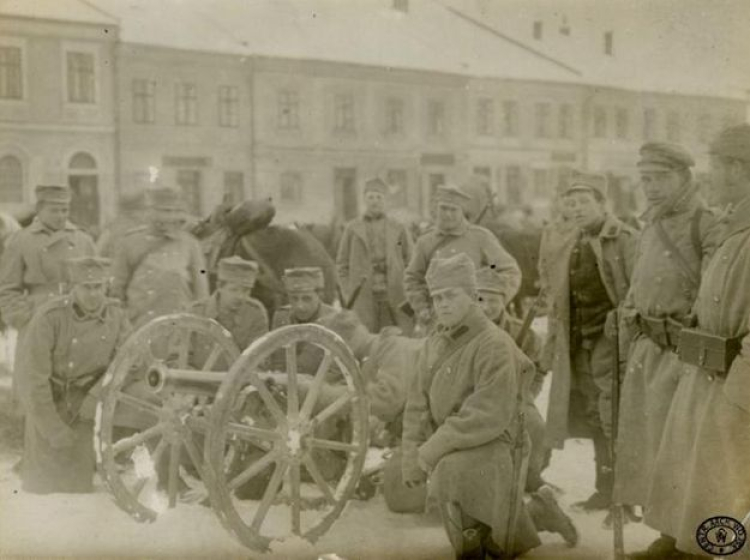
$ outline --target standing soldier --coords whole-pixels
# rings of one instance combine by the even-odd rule
[[[185,205],[181,195],[177,191],[167,188],[155,188],[147,192],[148,224],[131,230],[119,245],[114,261],[113,295],[125,302],[131,320],[136,328],[157,317],[185,309],[190,303],[208,296],[208,283],[204,259],[199,242],[190,234],[182,230],[186,217]]]
[[[385,214],[385,204],[388,187],[381,179],[375,178],[365,182],[364,199],[366,210],[364,215],[350,222],[345,229],[339,245],[337,256],[337,271],[344,298],[355,298],[353,309],[371,332],[379,332],[383,327],[394,325],[408,330],[408,319],[399,308],[405,297],[403,286],[403,273],[412,253],[412,240],[405,227]]]
[[[213,295],[192,305],[191,312],[217,321],[231,333],[234,340],[240,350],[244,350],[254,341],[268,332],[269,322],[267,313],[261,302],[251,296],[258,272],[258,264],[235,256],[219,260],[218,266],[218,287]],[[204,363],[204,360],[197,363]]]
[[[621,352],[628,358],[623,382],[617,448],[615,495],[617,504],[645,505],[654,461],[660,444],[665,421],[683,366],[676,355],[680,331],[686,324],[700,284],[701,270],[716,242],[717,225],[713,214],[706,209],[699,196],[689,168],[694,165],[693,158],[681,146],[653,141],[641,147],[638,165],[643,189],[649,207],[644,217],[646,225],[640,237],[630,289],[622,312],[623,334],[629,339],[629,354],[625,343]],[[663,547],[674,549],[674,541],[665,537],[654,543],[652,551]]]
[[[24,456],[21,470],[22,488],[29,492],[42,494],[60,492],[80,493],[92,491],[95,460],[93,446],[93,397],[89,393],[104,374],[117,349],[129,332],[128,321],[118,302],[107,298],[106,292],[109,281],[109,260],[93,257],[82,257],[67,261],[70,280],[73,286],[69,295],[51,299],[37,311],[29,324],[19,354],[19,390],[26,412]]]
[[[94,242],[88,235],[68,221],[71,196],[68,186],[40,185],[35,190],[37,201],[37,215],[27,228],[17,232],[7,241],[0,268],[0,309],[4,322],[19,331],[17,353],[24,336],[25,328],[36,309],[54,296],[62,295],[65,291],[64,262],[68,258],[95,255]],[[14,372],[21,372],[17,364]],[[13,376],[18,383],[17,373]]]
[[[426,325],[430,323],[432,314],[429,294],[425,277],[429,264],[433,258],[445,258],[461,253],[466,254],[472,261],[476,269],[489,266],[502,280],[502,295],[506,305],[511,301],[519,289],[521,281],[521,272],[515,260],[500,244],[495,236],[488,230],[480,226],[469,223],[464,214],[466,205],[472,201],[471,197],[454,186],[439,186],[436,193],[437,210],[436,215],[436,228],[420,237],[417,241],[413,256],[404,274],[404,284],[408,300],[419,322]]]
[[[606,209],[605,178],[599,175],[575,173],[563,193],[563,203],[577,227],[577,234],[570,238],[559,257],[566,265],[566,274],[558,276],[559,284],[552,287],[552,329],[549,343],[553,351],[551,368],[553,372],[547,418],[547,444],[553,448],[562,448],[568,437],[587,437],[593,439],[596,469],[595,493],[579,505],[585,510],[606,510],[611,506],[613,475],[609,440],[611,431],[611,393],[614,341],[605,334],[605,323],[625,297],[629,287],[636,238],[633,230],[609,214]]]
[[[716,249],[705,269],[694,307],[696,327],[680,332],[679,353],[683,368],[666,422],[655,464],[645,512],[646,523],[663,534],[673,537],[676,550],[651,550],[636,557],[642,559],[695,558],[733,553],[740,542],[726,529],[725,551],[699,547],[697,534],[704,523],[717,516],[733,518],[747,526],[750,512],[750,479],[747,472],[750,459],[750,286],[750,125],[745,124],[725,129],[710,146],[712,194],[717,204],[728,207],[727,216],[722,219]],[[709,542],[717,540],[709,534]]]

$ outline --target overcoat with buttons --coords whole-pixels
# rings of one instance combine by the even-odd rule
[[[133,327],[137,328],[157,317],[182,311],[191,303],[209,296],[207,272],[204,259],[199,242],[189,233],[180,231],[169,237],[165,237],[156,233],[147,225],[133,230],[123,240],[114,259],[112,294],[125,302]]]
[[[130,328],[124,311],[116,300],[108,300],[99,312],[92,314],[83,313],[73,302],[72,297],[64,296],[50,301],[39,309],[32,319],[20,348],[18,365],[23,374],[19,378],[19,392],[26,411],[24,453],[22,465],[22,486],[27,491],[38,493],[67,492],[91,492],[95,460],[93,450],[93,413],[92,398],[85,402],[76,421],[68,426],[58,411],[58,407],[67,405],[61,393],[53,397],[52,386],[73,383],[97,371],[101,373],[109,364],[118,348],[129,334]]]
[[[714,516],[729,516],[741,522],[750,511],[750,477],[747,472],[750,461],[750,288],[750,196],[736,207],[733,213],[724,221],[716,250],[706,268],[694,308],[698,329],[718,336],[741,339],[741,350],[724,378],[696,366],[683,364],[675,396],[667,418],[661,445],[657,457],[645,515],[647,525],[676,538],[679,550],[694,554],[706,554],[696,544],[696,530],[703,521]]]
[[[547,345],[551,345],[552,363],[544,366],[550,368],[553,374],[546,420],[546,444],[554,448],[562,448],[565,440],[569,437],[569,406],[572,370],[570,340],[570,289],[569,276],[561,273],[558,277],[558,285],[551,286],[552,304]],[[595,255],[600,276],[613,306],[618,306],[625,298],[629,288],[635,253],[636,231],[611,215],[606,218],[600,233],[596,236],[588,239]],[[578,235],[567,237],[567,242],[560,252],[561,262],[565,263],[565,270],[569,270],[571,257],[578,240]]]
[[[629,354],[626,344],[622,344],[621,354],[627,361],[624,373],[620,404],[615,493],[620,503],[644,505],[655,458],[682,367],[675,351],[662,347],[645,335],[637,331],[636,315],[652,318],[669,318],[677,323],[684,323],[692,308],[699,287],[678,262],[673,250],[662,241],[651,216],[647,215],[647,224],[641,234],[630,289],[622,311],[622,340],[629,342]],[[698,276],[716,247],[718,229],[715,215],[705,207],[691,188],[683,198],[657,216],[668,236]]]

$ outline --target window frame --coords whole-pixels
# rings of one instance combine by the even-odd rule
[[[433,138],[445,138],[447,129],[447,113],[445,100],[433,98],[427,100],[426,106],[427,136]]]
[[[385,131],[387,135],[400,135],[405,133],[405,123],[406,105],[405,100],[401,97],[395,95],[386,97],[384,111]]]
[[[354,93],[334,93],[333,100],[333,132],[336,134],[347,134],[351,135],[356,134],[356,102]]]
[[[187,82],[179,81],[175,83],[175,94],[174,101],[175,117],[174,122],[176,126],[197,126],[199,122],[198,103],[198,89],[195,82]],[[183,119],[181,117],[181,99],[184,98],[180,95],[181,87],[188,86],[192,87],[193,97],[183,97],[188,101],[193,101],[193,120],[189,118],[190,115],[189,104],[185,106],[185,113],[188,118]]]
[[[28,98],[28,89],[27,44],[24,38],[9,36],[0,37],[0,47],[11,48],[16,48],[20,50],[20,82],[19,86],[21,91],[21,96],[17,98],[13,97],[0,97],[0,103],[6,103],[10,104],[27,102]]]
[[[503,123],[502,136],[508,138],[518,138],[521,134],[521,108],[520,104],[517,100],[507,99],[502,101],[503,119]]]
[[[99,106],[101,97],[100,85],[102,72],[99,51],[94,45],[83,43],[68,42],[70,43],[64,43],[61,51],[62,63],[63,89],[62,93],[65,105],[75,107],[84,107]],[[92,101],[77,101],[71,100],[69,95],[71,85],[69,77],[68,55],[74,53],[85,54],[91,56],[93,61],[93,78]]]
[[[133,78],[131,83],[132,95],[132,121],[136,124],[156,124],[156,81],[148,78]],[[139,99],[143,104],[145,118],[138,118]],[[143,84],[146,86],[143,92],[137,91],[136,84]]]
[[[277,111],[276,126],[277,130],[288,131],[300,130],[301,126],[300,117],[300,113],[301,101],[298,89],[286,88],[277,89],[276,97]],[[285,108],[294,108],[294,110],[287,113],[283,112]],[[286,120],[290,121],[287,123],[283,122]]]
[[[238,86],[230,84],[218,85],[217,96],[217,123],[219,127],[226,128],[239,128],[240,124],[240,90]]]
[[[475,124],[475,130],[477,135],[483,137],[490,137],[494,135],[495,127],[495,101],[492,97],[484,96],[476,98],[476,110],[475,115],[476,119]]]
[[[552,138],[552,128],[551,124],[552,110],[552,103],[548,101],[538,101],[534,103],[534,138],[541,139],[548,139]]]

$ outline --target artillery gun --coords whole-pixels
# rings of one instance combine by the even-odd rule
[[[363,380],[355,357],[340,337],[323,327],[310,324],[289,326],[270,332],[240,353],[229,332],[215,321],[184,313],[157,318],[133,333],[118,352],[106,374],[96,414],[95,443],[99,472],[118,505],[138,521],[151,521],[192,492],[212,507],[222,524],[247,547],[266,552],[273,541],[295,535],[313,542],[329,530],[353,495],[363,470],[368,444],[368,407]],[[321,361],[315,372],[298,372],[297,359],[299,347],[318,352]],[[272,371],[270,364],[280,364],[284,367]]]

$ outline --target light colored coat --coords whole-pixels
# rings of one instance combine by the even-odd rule
[[[375,315],[375,306],[372,289],[373,270],[364,217],[358,217],[347,225],[339,244],[336,261],[338,277],[344,297],[349,298],[360,283],[363,277],[366,279],[353,307],[363,324],[372,332],[377,332],[377,319]],[[411,257],[413,246],[413,242],[405,226],[385,216],[385,243],[387,295],[388,301],[398,326],[408,329],[409,319],[398,309],[406,299],[403,283],[404,271]]]
[[[559,284],[552,287],[552,296],[553,308],[549,326],[550,332],[547,344],[552,350],[552,362],[549,366],[553,373],[547,416],[546,439],[549,446],[555,448],[562,448],[565,440],[570,437],[568,427],[572,368],[570,341],[570,289],[568,269],[572,252],[578,240],[578,236],[570,236],[560,253],[560,259],[565,264],[566,274],[558,275]],[[601,278],[613,306],[618,306],[624,299],[628,291],[635,253],[636,235],[635,231],[612,216],[608,216],[598,236],[588,239],[596,257]]]
[[[750,461],[750,288],[750,196],[736,207],[732,215],[724,222],[719,244],[706,269],[694,309],[700,329],[719,336],[742,338],[742,350],[723,379],[695,366],[684,364],[672,405],[667,418],[661,445],[657,457],[646,509],[646,522],[652,527],[676,538],[679,549],[692,554],[704,554],[696,544],[696,529],[700,523],[713,516],[729,516],[741,521],[750,511],[750,477],[747,472]]]

